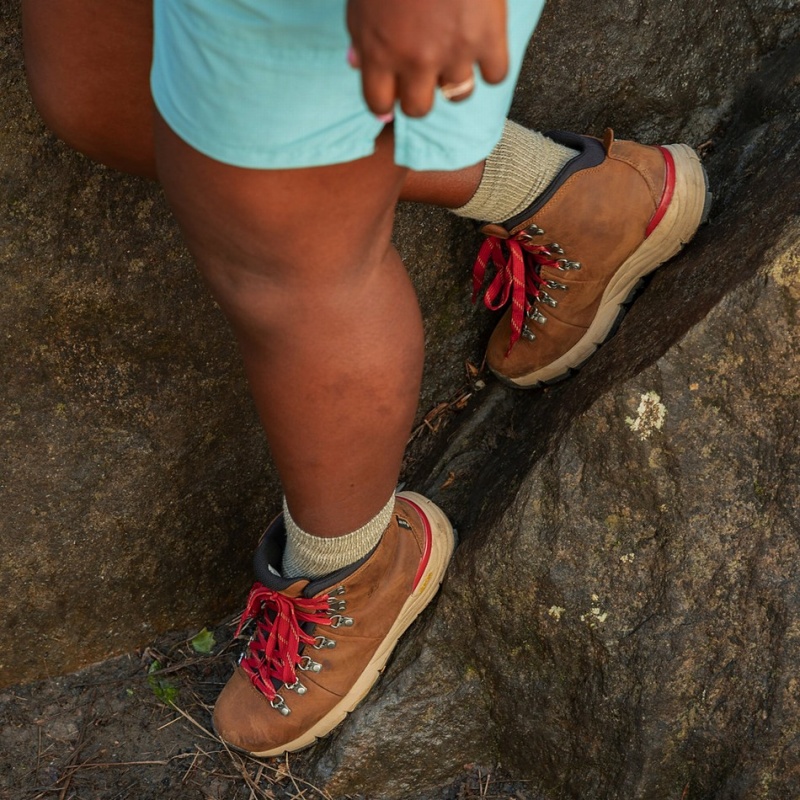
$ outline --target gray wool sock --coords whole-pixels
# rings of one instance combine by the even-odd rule
[[[287,536],[287,540],[282,563],[282,575],[286,578],[302,578],[314,579],[334,572],[358,561],[370,552],[378,543],[389,524],[395,505],[394,493],[378,514],[363,526],[355,531],[337,537],[323,537],[312,535],[301,529],[291,517],[285,497],[283,501],[284,520]]]
[[[501,139],[487,159],[481,181],[473,197],[464,205],[452,211],[457,215],[488,222],[500,223],[519,213],[532,204],[549,185],[567,162],[577,155],[576,151],[561,145],[538,132],[527,129],[507,119]]]

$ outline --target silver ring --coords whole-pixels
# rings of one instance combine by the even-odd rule
[[[475,87],[475,80],[473,75],[467,79],[458,83],[448,83],[441,86],[441,91],[444,98],[450,101],[455,100],[462,99],[471,94]]]

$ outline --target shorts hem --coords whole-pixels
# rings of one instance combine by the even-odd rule
[[[170,129],[185,143],[206,157],[227,165],[247,169],[299,169],[326,166],[354,161],[371,156],[375,151],[375,139],[357,140],[350,139],[345,147],[333,147],[329,142],[319,148],[298,148],[295,153],[284,145],[272,150],[261,147],[257,150],[224,147],[217,141],[204,141],[193,126],[173,103],[160,95],[154,84],[151,89],[156,109]]]

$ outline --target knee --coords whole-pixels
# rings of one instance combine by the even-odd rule
[[[259,241],[244,242],[244,236],[237,240],[236,249],[222,251],[195,241],[191,247],[195,262],[220,307],[237,330],[272,336],[308,325],[310,320],[326,320],[326,325],[347,324],[354,311],[375,303],[375,296],[386,293],[386,280],[390,274],[392,285],[398,280],[397,273],[406,274],[397,253],[390,245],[388,231],[377,231],[375,241],[386,241],[377,247],[371,241],[362,248],[333,243],[318,233],[262,232]]]
[[[340,260],[333,254],[322,255],[303,248],[304,242],[288,237],[275,245],[271,252],[265,252],[254,261],[244,258],[231,259],[208,253],[195,253],[195,261],[214,297],[231,321],[249,327],[281,329],[301,319],[308,319],[309,312],[328,317],[337,309],[351,308],[353,303],[362,301],[361,293],[369,284],[370,267],[358,253],[351,253],[348,259]]]
[[[47,7],[29,0],[23,6],[23,40],[27,82],[33,103],[45,124],[56,136],[72,148],[94,160],[120,170],[154,178],[155,170],[152,137],[152,109],[147,78],[147,67],[142,56],[120,65],[121,57],[96,52],[99,48],[87,33],[83,40],[77,36],[71,37],[70,32],[83,18],[74,19],[66,13],[73,7],[62,9],[61,15],[48,13]],[[71,30],[59,31],[61,18],[70,21]]]
[[[153,179],[156,175],[151,134],[146,125],[140,125],[138,131],[135,124],[126,125],[127,115],[113,116],[113,110],[69,83],[59,79],[49,80],[34,68],[27,70],[28,87],[34,106],[48,129],[68,146],[92,160],[123,172]],[[148,115],[149,107],[145,107],[142,115]]]
[[[42,120],[52,133],[75,150],[91,155],[93,137],[90,126],[91,115],[85,114],[67,86],[63,86],[59,80],[49,79],[45,67],[27,58],[26,69],[27,84],[33,104]]]

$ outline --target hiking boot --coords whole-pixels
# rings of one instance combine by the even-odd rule
[[[481,229],[488,237],[480,250],[473,274],[474,298],[482,286],[487,266],[492,263],[496,272],[483,300],[492,311],[511,303],[492,334],[487,350],[487,365],[502,380],[517,387],[531,387],[560,380],[582,364],[613,332],[617,321],[643,278],[677,253],[707,217],[711,199],[704,170],[695,151],[683,144],[653,147],[626,141],[615,142],[610,129],[603,140],[561,132],[548,132],[548,137],[579,152],[529,208],[502,224],[486,224]]]
[[[271,524],[260,543],[254,560],[258,581],[252,588],[239,628],[250,622],[254,627],[247,650],[216,703],[212,722],[217,733],[228,744],[261,757],[273,756],[307,747],[338,725],[369,691],[383,669],[398,639],[435,596],[454,548],[454,530],[442,511],[432,502],[413,492],[398,493],[392,520],[375,549],[358,563],[318,580],[284,579],[278,573],[286,540],[282,517]]]

